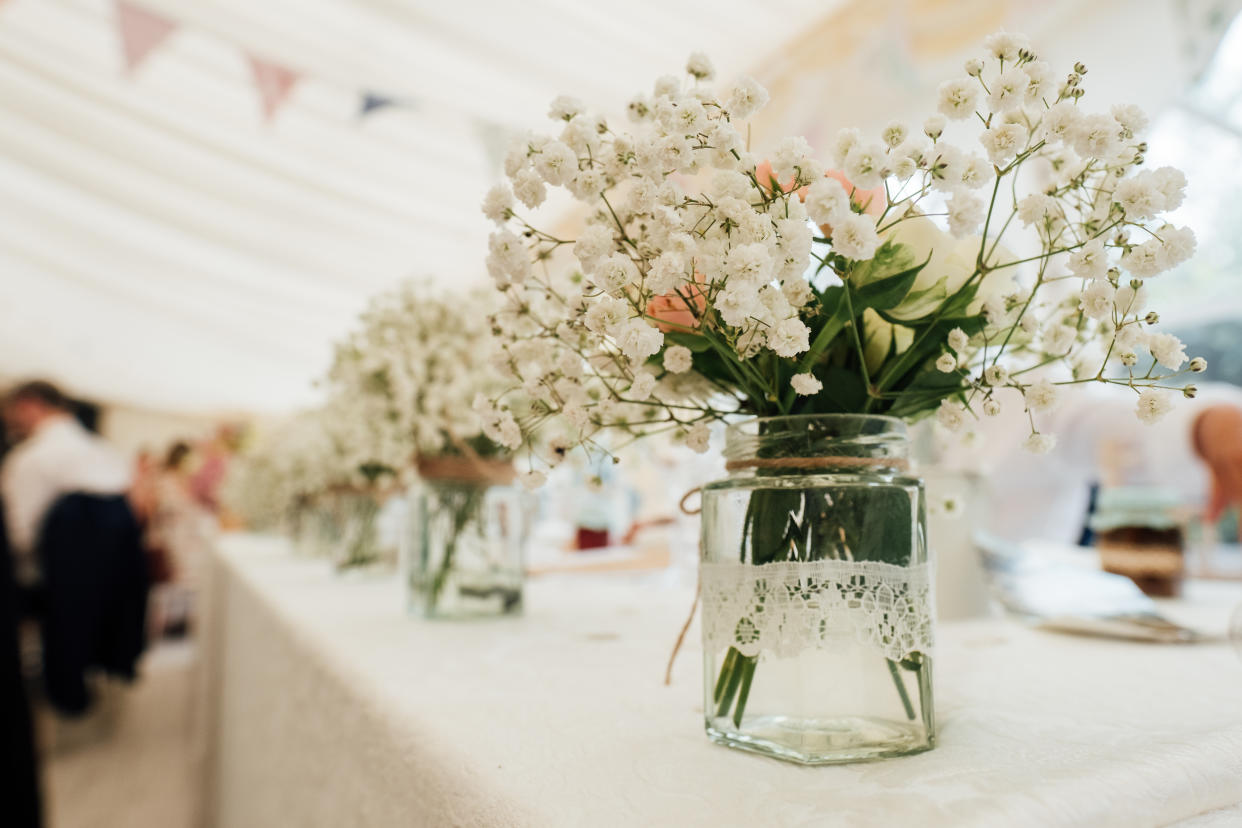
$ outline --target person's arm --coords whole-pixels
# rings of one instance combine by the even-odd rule
[[[36,538],[43,512],[47,505],[46,485],[35,458],[28,455],[14,453],[0,472],[0,494],[3,498],[7,531],[14,559],[21,562],[19,571],[32,560]]]
[[[1207,505],[1206,516],[1209,520],[1216,520],[1229,505],[1242,505],[1242,407],[1228,403],[1220,403],[1208,407],[1199,413],[1192,426],[1192,442],[1195,452],[1209,468],[1212,479],[1211,495]]]

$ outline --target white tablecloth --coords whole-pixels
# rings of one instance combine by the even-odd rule
[[[405,616],[397,581],[333,576],[325,563],[292,558],[281,541],[235,535],[222,541],[217,563],[217,631],[222,667],[216,699],[215,814],[219,826],[707,826],[1137,826],[1242,824],[1242,663],[1227,644],[1165,646],[1119,643],[1033,631],[1003,620],[942,624],[935,663],[939,748],[926,754],[870,764],[805,768],[716,747],[701,733],[701,663],[695,623],[669,688],[661,685],[665,660],[689,605],[689,590],[662,588],[655,577],[565,576],[531,581],[523,618],[469,623],[428,623]],[[1197,620],[1223,629],[1233,595],[1218,592]]]

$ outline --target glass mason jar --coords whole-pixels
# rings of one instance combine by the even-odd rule
[[[922,482],[908,474],[906,424],[895,418],[864,415],[806,415],[753,419],[729,427],[725,456],[730,477],[705,486],[702,495],[701,581],[705,684],[705,721],[708,737],[719,743],[805,764],[843,763],[904,755],[931,749],[935,740],[931,669],[933,614]]]
[[[381,506],[378,496],[373,492],[361,489],[342,489],[332,494],[332,508],[338,532],[332,555],[333,564],[339,572],[383,565],[384,556],[380,547],[378,529],[378,518]]]
[[[407,598],[410,611],[428,618],[465,618],[518,614],[522,609],[525,545],[528,529],[524,492],[511,484],[514,475],[512,465],[491,460],[450,457],[419,461],[421,483],[412,513],[413,539],[407,569]]]
[[[301,496],[292,512],[290,520],[290,530],[295,553],[303,557],[329,558],[340,543],[340,526],[325,496]]]

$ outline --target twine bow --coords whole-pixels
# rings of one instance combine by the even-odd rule
[[[688,616],[679,633],[669,659],[664,680],[665,687],[671,685],[672,672],[676,658],[681,648],[687,633],[694,619],[700,595],[701,583],[696,579],[696,587],[693,601]],[[695,494],[701,492],[701,487],[694,487],[686,492],[679,502],[679,507],[683,513],[689,516],[701,514],[701,507],[691,510],[686,505],[686,501]]]

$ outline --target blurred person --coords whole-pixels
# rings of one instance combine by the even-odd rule
[[[983,476],[986,503],[984,528],[1002,537],[1076,543],[1081,537],[1091,505],[1092,486],[1156,486],[1177,492],[1183,502],[1214,522],[1227,507],[1242,505],[1242,389],[1222,384],[1202,386],[1195,400],[1179,400],[1170,413],[1153,423],[1144,423],[1135,415],[1136,394],[1118,386],[1085,389],[1080,393],[1064,393],[1055,409],[1034,414],[1041,433],[1055,436],[1055,444],[1047,456],[1037,456],[1022,448],[1031,431],[1031,422],[1018,394],[997,394],[1002,413],[975,421],[975,439],[960,445],[951,438],[945,447],[944,466],[975,471]]]
[[[42,825],[42,806],[31,710],[28,697],[19,644],[19,612],[10,556],[3,524],[3,511],[0,509],[0,815],[4,825],[20,828],[37,828]]]
[[[152,510],[147,526],[146,538],[149,549],[163,560],[156,580],[160,583],[153,602],[155,613],[153,629],[165,635],[178,636],[187,632],[193,619],[193,604],[200,585],[202,573],[214,532],[214,517],[194,496],[192,462],[194,451],[188,442],[178,441],[170,447],[154,479]]]
[[[122,495],[128,492],[132,477],[130,468],[121,455],[98,436],[88,431],[74,415],[74,405],[57,387],[47,381],[32,381],[19,386],[9,393],[3,404],[3,416],[10,438],[20,441],[8,454],[0,471],[0,495],[3,499],[9,540],[13,551],[19,585],[31,585],[40,579],[35,553],[40,528],[50,508],[61,496],[74,492],[102,495]]]
[[[197,446],[198,462],[197,468],[190,477],[190,489],[195,499],[214,514],[218,514],[221,509],[220,489],[227,475],[230,462],[237,449],[239,434],[238,428],[228,425],[221,425],[209,439],[203,441]]]
[[[145,448],[140,450],[134,461],[132,478],[129,494],[130,502],[137,518],[145,523],[155,509],[156,487],[159,471],[159,466],[150,450]]]
[[[138,659],[144,649],[148,574],[138,524],[127,498],[131,477],[129,465],[102,439],[86,430],[74,417],[67,397],[51,383],[36,380],[17,387],[4,400],[2,414],[8,430],[22,441],[6,455],[0,474],[0,488],[17,577],[30,596],[41,631],[43,693],[54,708],[67,715],[85,714],[94,699],[93,684],[98,671],[132,680]]]

